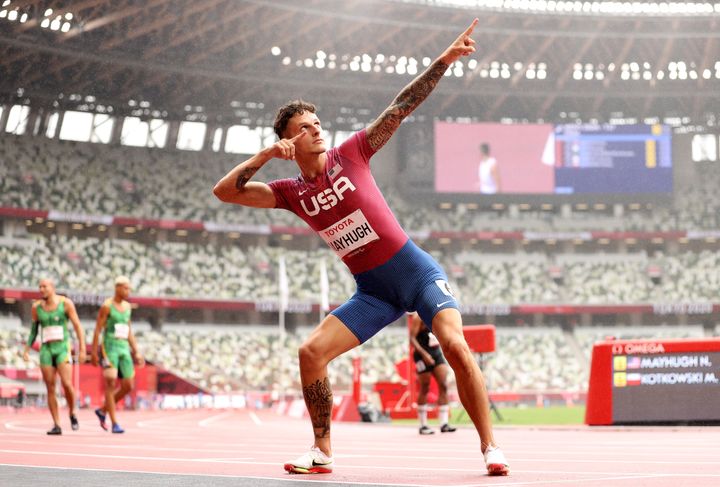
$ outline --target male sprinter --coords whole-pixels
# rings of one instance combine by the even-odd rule
[[[31,313],[33,322],[30,334],[22,356],[25,361],[29,361],[29,351],[37,336],[39,328],[42,344],[40,350],[40,365],[42,374],[47,390],[47,401],[54,425],[46,434],[51,435],[61,435],[62,431],[60,426],[56,390],[56,371],[60,376],[62,385],[70,412],[70,419],[72,430],[79,430],[79,425],[76,415],[76,407],[75,394],[72,384],[71,342],[67,323],[69,319],[72,323],[79,342],[79,362],[84,364],[86,357],[86,349],[84,331],[79,320],[75,306],[69,298],[56,294],[54,283],[51,279],[42,279],[39,283],[41,300],[33,302]]]
[[[97,366],[100,362],[98,355],[99,334],[103,332],[102,355],[102,363],[105,382],[105,404],[94,411],[103,429],[107,431],[106,414],[110,415],[112,425],[111,432],[117,434],[125,433],[116,419],[116,404],[126,396],[133,388],[134,371],[133,356],[141,368],[144,364],[144,360],[137,347],[130,320],[131,316],[131,305],[126,301],[130,292],[130,283],[127,277],[121,276],[115,280],[115,292],[113,298],[109,298],[104,302],[99,311],[94,332],[91,356],[92,363]],[[116,392],[116,380],[120,377],[120,387]]]
[[[273,127],[280,140],[234,168],[215,185],[214,193],[221,201],[253,207],[286,209],[296,214],[321,236],[350,269],[357,283],[357,290],[350,300],[327,316],[299,348],[301,382],[315,437],[312,450],[283,467],[290,473],[329,473],[333,465],[330,431],[333,402],[327,367],[331,360],[364,342],[407,311],[417,311],[424,322],[429,324],[456,375],[461,400],[479,434],[488,472],[492,475],[506,475],[510,468],[494,440],[489,414],[489,401],[483,377],[464,338],[458,305],[448,286],[445,273],[430,255],[418,248],[401,228],[376,185],[370,171],[369,158],[385,145],[404,119],[429,95],[451,65],[462,56],[476,51],[470,35],[479,20],[475,20],[427,69],[400,92],[386,110],[366,129],[359,131],[338,147],[327,151],[320,122],[312,105],[299,100],[280,108]],[[299,177],[265,183],[249,181],[253,175],[274,157],[297,161],[300,171]]]
[[[417,401],[417,408],[420,425],[419,434],[424,435],[434,434],[434,430],[427,425],[427,396],[430,388],[431,376],[435,377],[438,387],[439,420],[442,433],[453,432],[457,429],[449,425],[448,382],[449,367],[437,339],[424,324],[417,313],[412,313],[409,334],[411,344],[414,350],[413,355],[418,380],[419,390]]]

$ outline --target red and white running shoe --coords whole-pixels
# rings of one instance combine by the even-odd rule
[[[284,469],[289,473],[305,474],[326,473],[332,473],[333,463],[334,463],[333,458],[326,455],[317,447],[313,446],[308,452],[291,462],[284,464]]]
[[[483,453],[488,473],[491,476],[501,476],[508,475],[510,470],[509,465],[503,453],[499,447],[488,447],[484,453]]]

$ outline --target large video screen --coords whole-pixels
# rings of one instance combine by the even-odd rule
[[[437,192],[450,193],[504,194],[617,194],[672,193],[672,176],[671,132],[669,127],[661,125],[573,125],[480,123],[466,124],[437,121],[435,125],[435,188]]]
[[[720,352],[688,352],[646,355],[613,355],[612,417],[613,423],[631,423],[676,421],[720,421]]]

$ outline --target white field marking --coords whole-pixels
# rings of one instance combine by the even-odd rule
[[[185,451],[212,453],[238,453],[237,448],[214,449],[210,448],[205,448],[201,449],[195,448],[170,447],[152,446],[145,444],[111,444],[107,443],[95,444],[83,441],[81,442],[63,442],[63,446],[76,448],[81,447],[104,449],[125,450],[161,451],[166,451],[187,452]],[[8,443],[38,445],[38,440],[17,440],[4,438],[3,441],[4,444]],[[243,447],[248,447],[251,445],[243,444]]]
[[[174,451],[178,452],[193,451],[200,451],[210,453],[223,453],[227,452],[238,453],[238,448],[250,447],[250,444],[233,444],[233,448],[204,448],[200,450],[193,448],[151,446],[147,444],[92,444],[82,441],[83,442],[63,443],[68,446],[114,449],[142,449],[146,451]],[[551,458],[524,458],[512,457],[513,463],[522,462],[567,463],[583,464],[587,463],[600,464],[604,463],[623,464],[667,464],[667,461],[634,459],[626,460],[612,459],[604,460],[594,459],[590,460],[576,459],[569,459],[559,460]],[[387,458],[405,459],[456,461],[478,461],[480,456],[450,456],[446,457],[437,455],[431,456],[409,455],[383,455]],[[334,457],[347,459],[354,458],[367,458],[373,456],[370,454],[336,453]],[[682,464],[705,465],[718,465],[717,459],[705,461],[683,461]],[[256,454],[282,454],[283,452],[276,449],[269,451],[258,450],[257,446],[253,446],[251,453]],[[6,443],[25,444],[37,445],[37,441],[27,440],[6,439]],[[97,435],[93,435],[94,439],[105,433],[101,432]],[[285,454],[293,454],[288,449]],[[544,455],[549,453],[543,450]],[[588,451],[582,454],[588,455]]]
[[[147,427],[147,426],[168,421],[176,421],[179,419],[185,418],[189,416],[198,416],[198,413],[202,413],[206,411],[203,410],[195,410],[186,413],[178,414],[171,414],[163,415],[163,417],[153,419],[137,421],[136,424],[140,427]]]
[[[145,444],[111,444],[105,443],[95,444],[83,441],[79,442],[64,443],[65,446],[120,450],[140,450],[152,452],[160,451],[171,452],[184,452],[188,451],[210,453],[239,453],[238,447],[230,448],[192,448],[149,446]],[[617,460],[564,460],[533,458],[527,459],[513,458],[513,465],[517,462],[572,463],[593,463],[656,464],[667,464],[667,461]],[[445,461],[459,461],[468,462],[479,461],[479,456],[462,457],[456,456],[447,457],[435,456],[401,455],[384,455],[385,458],[398,459],[407,459]],[[276,449],[270,450],[259,450],[254,445],[249,453],[268,455],[292,455],[293,451],[289,449],[285,451]],[[355,459],[370,458],[374,455],[368,454],[335,453],[334,457],[341,459]],[[683,461],[682,464],[709,465],[718,465],[717,459],[710,461]],[[38,441],[6,439],[7,443],[36,445]],[[250,444],[243,444],[242,447],[252,448]],[[238,460],[241,458],[233,457],[228,460]]]
[[[86,457],[116,459],[133,459],[151,461],[157,460],[175,462],[205,463],[206,459],[198,458],[150,457],[109,455],[80,453],[14,450],[0,449],[0,453],[28,454],[54,456]],[[464,472],[477,473],[479,468],[446,468],[431,466],[426,468],[410,466],[388,466],[366,465],[342,465],[342,469],[402,470],[419,471],[427,470],[433,472]],[[616,472],[563,471],[551,470],[521,470],[513,469],[514,473],[552,474],[567,475],[596,475],[609,476],[616,475]],[[624,475],[640,477],[649,475],[661,477],[680,476],[690,476],[700,478],[720,478],[720,473],[714,474],[681,474],[669,473],[649,474],[645,472],[628,472]],[[282,462],[264,462],[244,460],[230,460],[224,461],[212,460],[206,463],[244,464],[249,465],[280,465]]]
[[[59,452],[33,451],[28,451],[1,449],[0,453],[23,454],[46,455],[80,457],[105,458],[112,459],[138,460],[155,461],[180,462],[186,462],[201,463],[205,462],[205,459],[199,458],[156,457],[131,456],[127,455],[109,455],[85,453]],[[255,463],[248,461],[253,459],[253,457],[242,457],[244,458],[239,458],[237,463]]]
[[[31,432],[36,433],[43,430],[41,427],[33,428],[22,426],[15,424],[20,422],[18,421],[13,421],[11,422],[5,422],[4,425],[8,430],[19,431]]]
[[[381,483],[354,481],[344,481],[332,479],[324,481],[314,478],[305,478],[301,475],[289,475],[285,473],[278,474],[278,477],[260,476],[244,476],[224,474],[174,473],[155,471],[122,470],[112,469],[86,468],[58,467],[36,466],[37,465],[4,464],[0,463],[0,466],[19,467],[41,469],[51,469],[73,471],[107,472],[175,476],[204,477],[212,477],[242,479],[250,479],[267,480],[291,482],[317,482],[347,485],[361,485],[374,486],[378,485],[398,487],[453,487],[434,484],[390,483],[385,482]]]
[[[0,463],[0,466],[58,470],[77,471],[108,472],[173,476],[239,478],[293,482],[326,482],[347,485],[384,485],[398,487],[495,487],[499,485],[549,485],[561,483],[595,482],[617,480],[631,480],[655,478],[692,477],[700,478],[704,476],[697,474],[655,475],[641,475],[582,479],[566,480],[547,480],[512,482],[503,482],[499,484],[497,480],[485,483],[454,485],[424,484],[375,482],[343,481],[332,479],[324,481],[315,478],[310,479],[299,476],[276,477],[262,476],[240,476],[224,474],[176,473],[153,471],[88,468],[52,467],[21,464],[6,464]],[[502,480],[509,478],[505,476]]]
[[[233,415],[233,411],[226,411],[226,412],[215,415],[205,419],[198,422],[198,426],[203,427],[207,427],[208,425],[232,415]]]
[[[574,485],[586,482],[601,482],[625,480],[632,480],[658,478],[667,478],[671,476],[659,474],[661,475],[641,475],[631,476],[611,477],[597,478],[579,479],[547,480],[529,481],[511,482],[503,482],[499,484],[496,482],[446,486],[444,487],[482,487],[502,485],[503,486],[534,485],[548,485],[550,486],[562,483],[571,483]]]
[[[263,423],[260,419],[253,411],[249,411],[249,415],[250,417],[256,425],[262,425]]]

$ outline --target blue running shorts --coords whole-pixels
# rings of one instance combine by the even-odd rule
[[[440,310],[459,307],[447,281],[447,276],[438,263],[426,252],[410,240],[392,257],[385,263],[373,269],[354,275],[357,286],[356,293],[345,303],[331,312],[339,319],[354,333],[362,344],[386,326],[399,318],[406,312],[417,311],[424,323],[430,328],[434,317]]]

